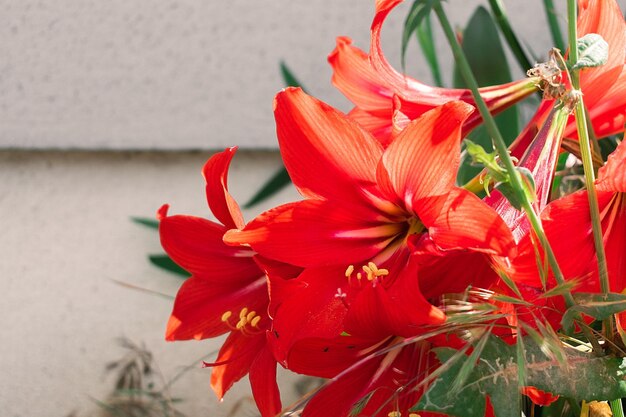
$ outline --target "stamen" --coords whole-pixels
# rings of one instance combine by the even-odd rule
[[[246,321],[249,322],[256,316],[256,312],[254,311],[252,311],[248,313],[246,317]]]
[[[409,417],[422,417],[417,413],[411,413],[410,412]]]
[[[354,269],[354,265],[349,265],[346,270],[345,272],[345,276],[348,277],[350,277],[352,274],[355,268]]]
[[[246,307],[244,307],[240,312],[239,317],[242,319],[247,316],[248,312],[248,308]]]
[[[221,319],[222,322],[227,322],[230,317],[232,316],[232,312],[231,311],[227,311],[222,314]]]
[[[401,412],[399,411],[392,411],[388,413],[388,417],[401,417]]]
[[[258,327],[258,324],[261,319],[261,316],[257,316],[253,318],[250,323],[252,327]]]
[[[242,318],[235,326],[237,330],[242,330],[245,325],[246,325],[245,318]]]

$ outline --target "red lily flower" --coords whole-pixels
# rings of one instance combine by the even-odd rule
[[[545,231],[565,278],[580,280],[575,291],[600,292],[597,264],[589,210],[587,191],[582,190],[551,202],[541,214]],[[596,183],[603,233],[603,238],[607,261],[611,292],[623,292],[626,288],[626,261],[624,257],[626,245],[626,178],[623,167],[626,162],[626,145],[623,141],[610,157],[605,166],[600,169]],[[530,235],[520,242],[520,255],[513,260],[510,276],[518,282],[531,287],[542,288]],[[565,307],[555,299],[552,307],[562,311]],[[549,288],[556,285],[550,273],[548,284]]]
[[[307,199],[278,207],[260,215],[241,230],[231,229],[225,236],[225,241],[239,245],[248,244],[263,256],[307,268],[299,278],[290,282],[272,281],[272,288],[289,295],[275,316],[274,329],[278,329],[280,352],[274,351],[281,362],[293,342],[301,338],[317,336],[330,337],[337,335],[343,330],[347,302],[358,293],[369,300],[357,302],[365,309],[375,305],[391,305],[398,294],[394,286],[408,286],[411,294],[421,294],[415,275],[405,280],[400,272],[405,269],[410,252],[407,241],[413,241],[419,250],[463,249],[506,256],[514,246],[510,231],[499,217],[473,194],[454,186],[460,151],[459,138],[462,123],[473,109],[463,102],[450,102],[425,114],[410,124],[386,150],[363,128],[336,110],[296,89],[288,89],[277,95],[275,110],[279,140],[285,165],[294,183]],[[413,306],[407,308],[413,327],[426,323],[440,323],[445,316],[422,297],[412,297]],[[364,266],[363,271],[344,274],[348,265]],[[354,332],[372,333],[371,327],[355,325]],[[283,284],[292,287],[289,291],[279,290]]]
[[[615,0],[580,0],[579,5],[580,12],[577,27],[577,31],[580,37],[592,33],[599,34],[609,45],[608,58],[606,63],[598,67],[585,69],[580,72],[580,85],[586,107],[589,113],[592,127],[596,137],[601,138],[623,132],[626,121],[626,24],[620,10],[619,6]],[[535,134],[554,107],[555,101],[544,99],[526,129],[518,137],[511,146],[511,154],[519,158],[527,149]],[[563,134],[564,138],[563,144],[565,148],[576,151],[579,155],[576,124],[573,114],[569,119]]]
[[[243,217],[237,204],[229,193],[227,187],[228,168],[236,149],[230,148],[211,157],[204,166],[203,173],[206,180],[206,190],[207,200],[212,212],[224,225],[201,218],[182,215],[167,216],[168,206],[163,206],[158,213],[160,221],[159,231],[163,248],[174,261],[191,274],[190,278],[184,282],[176,297],[172,314],[167,325],[166,340],[179,340],[212,338],[229,332],[228,337],[220,350],[211,375],[211,386],[220,400],[234,383],[249,373],[252,390],[263,417],[273,417],[282,409],[275,379],[276,373],[276,361],[266,347],[266,332],[272,322],[266,314],[268,301],[266,277],[255,261],[255,253],[247,247],[226,246],[221,239],[228,229],[244,227]]]
[[[327,57],[334,71],[332,81],[335,86],[357,106],[350,112],[350,116],[368,130],[386,146],[390,143],[394,110],[399,106],[409,120],[413,120],[425,112],[448,101],[461,100],[470,104],[474,103],[471,92],[466,89],[452,89],[432,87],[397,72],[384,57],[380,43],[380,33],[385,19],[392,9],[404,0],[377,0],[375,16],[371,28],[371,47],[369,56],[361,50],[351,45],[351,39],[346,37],[337,37],[337,48]],[[481,88],[480,91],[491,112],[495,114],[502,111],[536,91],[538,78],[528,78],[502,85]],[[462,136],[482,122],[479,112],[473,112],[464,123]]]

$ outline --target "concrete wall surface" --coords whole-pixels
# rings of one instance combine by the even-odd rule
[[[253,148],[276,148],[273,132],[272,97],[283,86],[277,63],[283,58],[313,95],[348,110],[348,104],[329,84],[331,72],[325,56],[334,49],[336,35],[353,36],[356,46],[369,48],[369,28],[373,14],[374,0],[277,0],[261,2],[254,0],[211,1],[199,0],[74,1],[70,0],[0,0],[0,116],[0,148],[161,149],[214,149],[236,144]],[[537,56],[544,56],[551,45],[540,0],[504,1],[514,25],[521,37]],[[393,64],[399,67],[401,28],[411,2],[406,1],[390,15],[383,34],[384,50]],[[474,9],[487,0],[454,0],[446,4],[453,22],[463,28]],[[407,72],[429,82],[431,76],[414,41],[407,62]],[[443,62],[451,61],[444,39],[435,23],[438,48]],[[564,1],[557,1],[559,16],[563,15]],[[450,66],[445,64],[446,81],[450,82]]]
[[[2,254],[0,261],[0,312],[4,325],[0,346],[0,414],[4,417],[24,417],[67,416],[76,410],[78,417],[95,416],[98,408],[94,400],[104,400],[113,385],[113,376],[105,373],[105,364],[120,358],[124,353],[115,340],[120,337],[126,337],[151,351],[166,380],[170,379],[186,365],[192,368],[171,389],[171,395],[184,399],[179,408],[191,416],[225,416],[239,398],[249,395],[246,382],[240,383],[221,405],[209,389],[210,369],[200,369],[200,357],[211,361],[222,340],[169,343],[164,341],[164,330],[172,305],[172,299],[127,287],[132,286],[173,296],[182,280],[147,263],[147,254],[161,252],[157,233],[131,222],[130,216],[152,217],[163,203],[171,203],[170,213],[210,217],[204,194],[204,184],[200,171],[204,162],[212,152],[192,153],[106,153],[0,152],[0,246]],[[242,153],[236,156],[231,170],[230,187],[238,201],[245,201],[280,164],[276,153]],[[247,220],[280,201],[297,199],[297,192],[288,189],[266,204],[244,213]],[[254,415],[247,406],[247,413],[235,415]]]

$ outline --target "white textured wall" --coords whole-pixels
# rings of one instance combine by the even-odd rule
[[[361,48],[368,49],[374,0],[230,0],[226,1],[210,0],[0,0],[0,148],[165,149],[212,149],[237,144],[248,147],[275,148],[271,109],[272,97],[283,84],[278,71],[278,61],[284,58],[312,93],[346,109],[346,103],[329,84],[331,71],[325,60],[337,35],[350,35]],[[518,31],[537,54],[543,54],[550,45],[540,0],[512,0],[504,2]],[[402,21],[411,2],[407,1],[391,15],[384,34],[385,48],[392,62],[398,64]],[[486,0],[454,0],[446,3],[454,22],[464,25],[473,9]],[[409,73],[429,80],[428,70],[414,47],[408,67]],[[437,36],[441,51],[446,51],[443,36]]]
[[[0,250],[0,315],[3,327],[0,348],[0,414],[4,417],[30,417],[65,416],[75,410],[85,417],[98,408],[90,398],[102,400],[112,385],[112,378],[104,378],[105,364],[119,358],[123,352],[116,344],[116,337],[125,336],[153,351],[168,380],[183,366],[196,365],[172,390],[175,395],[186,399],[181,408],[191,416],[224,416],[241,392],[246,392],[247,382],[220,407],[209,387],[210,369],[200,369],[198,359],[220,347],[218,341],[164,342],[164,330],[172,305],[171,300],[118,285],[117,281],[167,294],[174,295],[182,280],[149,265],[146,254],[160,252],[157,233],[131,223],[129,216],[152,216],[163,203],[171,203],[170,212],[208,216],[201,168],[211,151],[197,154],[0,152]],[[279,163],[277,153],[238,153],[231,169],[230,188],[240,201],[246,200]],[[263,207],[296,197],[295,190],[286,191]],[[243,213],[248,220],[264,207]]]

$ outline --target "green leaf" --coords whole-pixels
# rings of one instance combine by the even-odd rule
[[[506,41],[510,49],[517,61],[522,71],[525,72],[532,68],[533,66],[523,50],[522,46],[511,26],[507,15],[504,8],[504,5],[501,0],[489,0],[490,7],[500,30]]]
[[[554,46],[562,52],[566,51],[565,50],[565,44],[558,21],[560,16],[557,15],[557,11],[554,5],[553,0],[543,0],[545,13],[548,23]]]
[[[159,221],[155,219],[142,217],[131,217],[131,221],[132,221],[137,224],[139,224],[145,226],[149,228],[158,230],[159,225]]]
[[[577,40],[578,60],[572,69],[588,68],[600,66],[606,63],[608,59],[608,43],[603,39],[601,35],[593,33],[590,33]]]
[[[283,60],[280,63],[280,69],[284,84],[289,87],[301,87],[305,92],[306,90],[302,84],[293,74],[293,73]]]
[[[502,84],[512,81],[510,70],[499,35],[497,27],[488,11],[482,6],[476,9],[463,33],[462,49],[475,76],[479,86],[486,86]],[[518,133],[518,112],[515,106],[503,112],[495,117],[496,123],[507,145],[511,143]],[[457,177],[458,184],[464,184],[480,172],[480,168],[472,166],[468,158],[463,158]],[[487,149],[492,149],[492,141],[485,128],[482,124],[476,128],[468,135],[469,139]],[[466,86],[457,68],[454,70],[454,86],[458,88],[465,88]]]
[[[484,417],[485,397],[488,396],[498,417],[519,417],[521,412],[521,402],[520,387],[525,386],[532,386],[544,391],[569,398],[575,401],[600,399],[610,400],[626,396],[626,358],[599,357],[570,348],[563,347],[566,360],[562,363],[552,355],[545,353],[532,337],[524,337],[522,341],[510,346],[497,337],[489,334],[478,361],[464,355],[458,360],[458,351],[450,348],[438,348],[434,351],[445,370],[438,376],[411,411],[432,411],[458,417]],[[464,366],[467,360],[474,365],[471,373],[460,390],[454,391],[453,388],[458,374]],[[523,364],[524,368],[523,372],[518,368]],[[525,379],[520,382],[520,376]]]
[[[291,183],[291,180],[288,173],[284,167],[281,167],[265,184],[244,206],[244,208],[249,208],[265,200],[273,195]]]
[[[573,330],[573,322],[578,313],[582,313],[591,317],[597,320],[603,320],[608,318],[615,314],[619,313],[626,310],[626,295],[617,293],[610,293],[606,294],[596,293],[577,293],[573,295],[577,304],[567,309],[562,318],[561,324],[565,332],[570,334]]]
[[[402,69],[405,70],[405,64],[406,52],[409,41],[414,33],[415,33],[429,15],[432,7],[432,0],[415,0],[413,3],[405,21],[403,30],[401,48],[401,61]]]
[[[161,255],[153,254],[149,256],[149,261],[154,265],[169,272],[179,275],[187,279],[190,275],[188,272],[176,264],[168,255],[165,254]]]
[[[423,22],[417,27],[417,37],[423,54],[428,64],[436,86],[443,87],[443,83],[435,45],[431,22],[430,14],[425,17]]]

